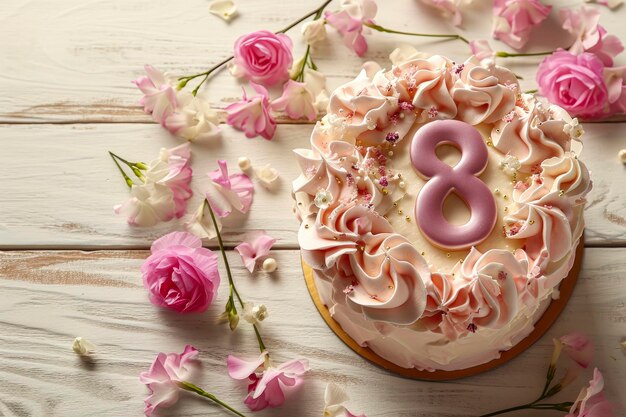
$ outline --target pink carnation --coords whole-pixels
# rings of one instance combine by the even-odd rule
[[[234,48],[234,62],[240,72],[248,79],[253,82],[267,86],[273,85],[286,80],[289,78],[288,70],[292,63],[293,59],[291,50],[292,48],[292,43],[289,37],[283,34],[275,34],[266,30],[261,30],[241,36],[236,40]]]
[[[547,6],[543,4],[538,0],[495,0],[493,7],[494,16],[492,33],[494,38],[500,40],[513,48],[520,49],[526,44],[534,27],[546,19],[551,10],[551,6]]]
[[[202,246],[201,239],[189,233],[183,232],[173,232],[156,240],[151,247],[151,254],[141,267],[143,278],[144,286],[149,292],[150,301],[157,306],[168,308],[180,313],[199,312],[205,311],[214,299],[220,282],[217,259],[217,255]]]
[[[267,90],[258,84],[251,83],[252,86],[259,95],[248,98],[244,89],[242,101],[229,105],[226,109],[228,114],[227,123],[237,129],[245,132],[246,137],[251,138],[259,135],[271,141],[276,129],[276,123],[271,115],[270,110],[269,96]]]
[[[583,53],[577,56],[561,49],[544,59],[539,66],[536,78],[539,88],[539,92],[551,102],[563,108],[573,115],[591,118],[601,116],[608,112],[608,93],[604,78],[604,66],[602,62],[596,55],[589,53]]]
[[[613,35],[607,35],[606,29],[598,24],[600,17],[600,13],[597,9],[590,7],[584,6],[577,9],[561,9],[560,12],[563,28],[576,37],[569,51],[576,55],[586,52],[592,53],[598,56],[605,66],[612,66],[614,57],[624,50],[624,48],[619,38]]]
[[[182,354],[170,353],[171,354],[159,353],[147,372],[142,372],[139,377],[140,381],[148,387],[150,394],[144,401],[145,405],[144,414],[149,417],[159,408],[171,406],[177,402],[179,397],[179,387],[178,383],[184,382],[189,373],[187,366],[189,362],[197,356],[198,352],[192,345],[186,345]]]

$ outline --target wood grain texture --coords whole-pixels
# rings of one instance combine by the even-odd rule
[[[128,198],[128,190],[106,151],[111,150],[131,160],[149,160],[155,157],[161,147],[171,147],[180,143],[157,125],[109,124],[74,124],[70,125],[0,125],[0,141],[4,149],[0,156],[0,176],[3,180],[4,190],[0,206],[0,248],[148,248],[152,241],[168,231],[180,229],[182,221],[174,221],[146,229],[128,227],[123,218],[113,214],[112,207]],[[238,170],[236,163],[238,157],[248,155],[257,167],[269,163],[281,173],[280,181],[271,191],[256,183],[253,207],[247,216],[236,216],[227,220],[224,234],[228,245],[237,245],[247,230],[262,229],[279,239],[278,247],[297,249],[297,223],[292,213],[291,182],[300,173],[291,149],[308,146],[312,125],[279,125],[275,140],[247,139],[242,134],[225,125],[222,141],[192,144],[194,177],[192,186],[196,194],[189,204],[189,211],[193,212],[199,203],[207,178],[205,172],[216,168],[215,159],[226,159],[234,170]],[[590,195],[586,218],[586,245],[626,245],[626,208],[622,194],[626,186],[626,169],[617,158],[618,149],[626,148],[626,135],[622,134],[622,124],[588,124],[582,158],[592,172],[594,188]]]
[[[155,308],[148,301],[139,276],[139,267],[147,251],[115,251],[93,252],[66,251],[48,252],[0,252],[0,292],[4,295],[0,307],[0,416],[86,416],[111,417],[140,415],[145,391],[137,378],[159,351],[180,351],[187,342],[201,350],[201,366],[191,379],[232,404],[240,406],[245,387],[227,377],[225,365],[226,354],[233,353],[249,357],[257,354],[253,333],[244,321],[235,333],[214,323],[225,302],[227,287],[222,285],[217,301],[206,314],[179,315]],[[594,249],[587,250],[579,282],[565,311],[554,326],[536,345],[508,364],[484,374],[444,384],[409,380],[387,373],[357,356],[336,337],[319,316],[307,292],[300,267],[298,251],[274,251],[280,269],[271,276],[261,272],[251,276],[242,266],[238,255],[230,251],[229,256],[240,291],[247,300],[267,303],[271,315],[263,325],[264,337],[277,362],[306,356],[311,362],[311,370],[303,387],[281,409],[254,414],[307,417],[322,415],[324,383],[333,381],[345,386],[351,397],[350,407],[369,416],[392,417],[468,417],[532,399],[540,389],[552,348],[552,338],[573,330],[586,331],[596,343],[597,355],[594,364],[605,374],[608,397],[623,408],[615,415],[624,416],[623,384],[626,377],[626,354],[619,345],[625,334],[626,312],[623,295],[626,291],[626,249]],[[223,412],[185,394],[178,406],[163,415],[192,416],[219,416]],[[78,334],[94,342],[99,348],[91,360],[83,361],[71,351],[71,342]],[[582,379],[555,398],[558,402],[572,400],[583,383]],[[548,414],[524,413],[530,417],[540,417]]]
[[[206,0],[193,0],[172,4],[170,0],[98,1],[54,0],[15,0],[0,2],[0,88],[0,122],[32,123],[67,122],[146,122],[150,120],[137,105],[139,94],[130,81],[143,73],[142,66],[148,62],[175,75],[184,75],[203,71],[231,54],[234,40],[243,33],[260,29],[278,30],[321,4],[323,0],[310,0],[295,2],[280,0],[239,0],[240,17],[228,24],[209,14]],[[334,31],[330,30],[329,41],[313,53],[318,66],[328,77],[328,86],[332,89],[354,77],[363,62],[372,59],[387,67],[389,53],[402,41],[430,53],[443,53],[456,60],[465,60],[471,51],[461,41],[445,41],[378,33],[368,36],[370,48],[365,57],[359,58],[345,48]],[[458,33],[457,29],[441,18],[438,13],[415,0],[396,0],[391,8],[382,2],[376,20],[379,24],[399,30],[433,33]],[[565,46],[572,42],[558,23],[557,13],[539,28],[527,48],[535,51]],[[463,35],[470,39],[490,39],[491,24],[485,22],[485,16],[491,14],[490,3],[476,1],[465,14]],[[223,108],[241,96],[240,85],[223,71],[210,84],[207,93],[214,107]],[[502,60],[523,78],[523,89],[535,89],[534,73],[540,57]],[[626,16],[624,7],[613,12],[601,7],[603,25],[611,33],[624,33],[621,24]],[[296,58],[305,51],[297,27],[291,32]],[[495,49],[510,50],[500,43],[493,41]],[[574,6],[578,4],[562,0],[561,5]],[[625,57],[619,57],[618,63],[626,63]]]

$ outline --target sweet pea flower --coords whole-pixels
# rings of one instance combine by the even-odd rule
[[[563,108],[574,116],[580,116],[589,118],[600,117],[608,112],[609,95],[604,78],[604,66],[602,62],[596,55],[585,52],[577,56],[567,51],[560,49],[541,61],[537,73],[536,78],[539,89],[539,93],[546,97],[549,101]]]
[[[148,183],[132,186],[129,199],[121,204],[114,206],[114,212],[119,215],[126,217],[128,225],[142,227],[149,227],[163,221],[168,221],[175,217],[177,211],[172,191],[167,186],[155,183]]]
[[[205,311],[215,298],[220,281],[217,259],[217,255],[208,249],[203,248],[200,238],[186,232],[173,232],[156,240],[151,247],[151,255],[146,260],[141,268],[144,286],[149,292],[150,301],[155,305],[173,310],[180,313],[201,312]]]
[[[291,50],[292,48],[292,43],[289,37],[283,33],[275,34],[266,30],[261,30],[241,36],[236,40],[234,48],[234,65],[237,69],[237,73],[242,75],[250,81],[254,83],[269,86],[282,82],[288,79],[288,70],[292,63],[293,59]]]
[[[364,414],[357,416],[351,413],[343,404],[349,400],[349,397],[343,389],[334,383],[330,383],[326,385],[324,397],[325,405],[323,412],[323,417],[366,417]]]
[[[146,385],[151,394],[144,400],[145,404],[144,414],[149,417],[159,408],[170,407],[178,401],[180,384],[186,379],[190,372],[188,366],[189,362],[197,357],[198,352],[192,345],[187,345],[181,354],[172,353],[168,354],[163,353],[159,353],[147,372],[142,372],[139,378],[142,383]]]
[[[207,174],[211,180],[206,192],[206,199],[211,206],[216,216],[221,218],[227,217],[234,209],[244,214],[248,212],[252,203],[253,195],[253,184],[249,177],[244,173],[237,173],[229,175],[227,164],[225,160],[217,160],[219,168]]]
[[[177,109],[177,103],[176,92],[166,76],[151,65],[144,65],[147,76],[142,76],[132,82],[141,90],[144,95],[140,100],[140,104],[144,106],[144,111],[152,115],[153,119],[157,122],[165,126],[166,119]]]
[[[421,2],[440,11],[446,19],[451,19],[454,26],[460,26],[462,23],[462,19],[461,8],[465,5],[471,2],[471,0],[421,0]]]
[[[316,19],[312,21],[305,23],[302,27],[301,33],[304,41],[307,45],[314,47],[326,40],[327,35],[326,32],[325,23],[323,19]]]
[[[500,40],[513,48],[518,49],[522,48],[527,42],[534,27],[546,19],[550,12],[552,7],[544,5],[538,0],[494,0],[493,10],[494,16],[492,34],[494,38]]]
[[[251,382],[248,386],[248,394],[244,401],[250,410],[257,411],[264,409],[268,407],[273,408],[282,405],[285,401],[285,396],[284,389],[287,387],[295,387],[301,383],[301,376],[309,370],[309,365],[307,359],[298,359],[287,362],[276,367],[272,366],[269,360],[267,350],[261,353],[258,359],[250,361],[242,360],[230,354],[227,359],[227,367],[229,375],[234,379],[239,380],[249,379]]]
[[[593,359],[595,350],[594,346],[590,339],[587,336],[580,332],[572,332],[559,338],[559,342],[563,345],[562,349],[565,354],[583,368],[587,368]]]
[[[577,9],[560,9],[560,16],[563,28],[576,37],[575,40],[569,50],[572,54],[578,55],[584,52],[589,52],[594,54],[608,67],[613,65],[613,58],[625,49],[624,48],[619,38],[613,35],[607,35],[606,29],[598,24],[600,17],[600,12],[596,9],[592,7],[583,6]]]
[[[276,241],[276,239],[269,236],[263,230],[256,233],[249,235],[246,240],[234,248],[239,252],[239,253],[246,268],[252,273],[256,265],[256,261],[268,255],[272,246]]]
[[[202,239],[205,238],[211,240],[217,237],[217,232],[222,230],[222,224],[218,216],[216,218],[214,223],[206,206],[207,202],[204,199],[199,206],[191,216],[185,223],[185,229],[189,232]],[[215,223],[218,226],[216,231]]]
[[[296,120],[305,117],[310,121],[317,119],[317,111],[315,105],[315,98],[305,83],[295,81],[290,79],[285,85],[282,95],[271,103],[272,109],[276,111],[285,111],[290,118]]]
[[[359,56],[363,56],[367,51],[368,47],[367,42],[363,34],[363,29],[364,23],[372,23],[377,11],[377,4],[372,0],[342,0],[339,11],[333,12],[325,11],[325,16],[326,22],[336,29],[342,36],[345,45]]]
[[[597,368],[595,368],[592,379],[589,382],[589,386],[582,389],[577,399],[572,406],[569,412],[565,417],[611,417],[613,414],[613,407],[606,398],[603,392],[604,384],[603,376]]]
[[[167,130],[174,135],[189,141],[213,139],[221,136],[221,130],[218,125],[219,119],[217,111],[211,108],[207,100],[200,96],[194,97],[191,93],[179,91],[177,94],[178,100],[178,105],[176,111],[167,117],[164,124]]]
[[[250,98],[247,97],[245,90],[243,92],[243,99],[239,102],[229,105],[226,109],[228,114],[227,123],[235,128],[244,132],[247,138],[251,138],[259,135],[271,141],[276,129],[276,123],[271,115],[270,110],[269,96],[267,90],[261,86],[250,82],[255,91],[260,94]]]

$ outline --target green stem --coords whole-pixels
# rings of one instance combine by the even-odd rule
[[[188,82],[196,78],[204,76],[200,83],[195,87],[192,93],[195,96],[200,88],[208,79],[212,73],[227,63],[234,59],[234,55],[226,58],[208,70],[203,72],[178,78],[179,82],[178,89],[184,88]],[[275,32],[277,34],[286,32],[303,21],[312,16],[319,16],[332,0],[326,0],[322,5],[279,31]]]
[[[430,34],[409,32],[401,31],[385,28],[381,26],[371,22],[369,23],[364,23],[364,25],[373,29],[380,32],[412,36],[426,37],[441,38],[445,38],[449,39],[460,40],[468,45],[469,43],[468,39],[460,35],[456,34]]]
[[[225,249],[221,235],[217,223],[214,213],[208,201],[206,198],[204,203],[208,209],[214,226],[215,227],[218,243],[223,259],[225,266],[229,283],[231,293],[230,296],[232,300],[233,291],[241,307],[244,308],[244,303],[239,293],[236,288],[231,272],[228,260],[226,254]],[[263,341],[260,332],[255,324],[251,325],[253,326],[259,346],[261,352],[266,351],[266,346]]]
[[[528,57],[537,56],[543,56],[550,55],[555,51],[550,51],[531,53],[510,53],[502,51],[500,51],[495,53],[496,58],[497,57],[502,57],[506,58],[511,57],[521,57],[530,56]]]
[[[118,157],[110,151],[109,152],[109,153],[116,166],[117,166],[127,185],[131,189],[134,184],[132,180],[124,171],[117,160]]]
[[[219,405],[237,415],[241,417],[246,417],[245,415],[230,406],[217,398],[216,396],[207,392],[201,388],[191,383],[184,381],[179,382],[179,386],[184,389],[195,393],[199,395],[209,399]]]
[[[311,47],[309,44],[306,49],[305,53],[300,70],[294,78],[294,80],[299,82],[303,82],[304,78],[304,72],[305,68],[307,65],[307,61],[309,60]]]
[[[538,90],[536,89],[532,89],[530,90],[526,90],[525,93],[528,94],[533,94],[538,92]]]

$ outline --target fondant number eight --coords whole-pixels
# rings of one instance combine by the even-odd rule
[[[488,151],[481,135],[476,128],[464,122],[453,120],[440,120],[426,124],[418,130],[413,139],[410,152],[412,164],[422,178],[429,179],[418,195],[415,206],[415,217],[421,231],[432,244],[448,249],[462,249],[480,243],[491,233],[496,221],[497,213],[495,200],[487,186],[476,176],[483,172],[488,162]],[[443,207],[446,197],[453,191],[467,203],[471,213],[469,221],[462,225],[455,225],[448,222],[443,213]],[[440,144],[447,144],[457,147],[461,153],[461,160],[452,168],[437,157],[435,150]]]

